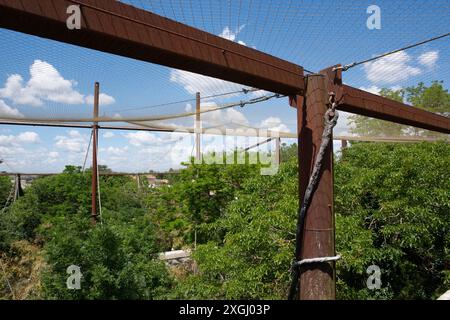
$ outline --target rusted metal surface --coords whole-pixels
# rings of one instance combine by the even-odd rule
[[[97,140],[98,136],[98,123],[94,121],[92,131],[92,151],[93,149],[92,156],[92,189],[91,193],[92,195],[91,204],[92,202],[91,209],[91,220],[92,224],[96,224],[98,215],[97,210],[97,188],[98,184],[97,177],[98,172],[97,161],[97,148],[98,144]],[[94,118],[98,117],[99,109],[98,111],[99,105],[99,84],[100,83],[96,82],[94,92],[94,109],[93,114]]]
[[[195,128],[196,132],[195,137],[196,155],[196,159],[197,161],[201,161],[201,136],[200,131],[201,133],[200,110],[200,94],[198,91],[196,94],[196,115]]]
[[[102,51],[202,74],[282,94],[299,94],[304,88],[303,68],[297,65],[214,35],[117,1],[105,0],[0,0],[0,27]],[[69,30],[66,25],[66,20],[70,15],[66,13],[67,7],[75,4],[81,6],[82,18],[80,30]]]
[[[342,89],[342,100],[338,107],[341,110],[378,119],[390,121],[401,124],[408,125],[424,129],[450,134],[450,118],[449,118],[395,101],[358,89],[343,84]]]
[[[324,124],[324,116],[328,97],[326,87],[326,77],[322,75],[310,75],[307,80],[305,97],[298,96],[290,98],[290,104],[297,108],[298,133],[299,183],[299,206],[301,206],[315,160],[316,155],[319,150]],[[335,256],[334,241],[333,189],[332,152],[332,143],[330,143],[325,156],[319,184],[315,191],[306,215],[301,243],[301,256],[296,257],[298,261],[309,258]],[[305,300],[312,299],[335,299],[335,280],[334,263],[312,263],[301,267],[299,283],[299,299]]]
[[[327,77],[327,90],[332,91],[336,93],[336,98],[339,102],[338,109],[344,111],[379,119],[416,127],[429,130],[450,134],[450,119],[446,117],[414,107],[374,94],[346,85],[342,84],[342,72],[340,69],[333,71],[333,67],[341,67],[337,65],[323,70]]]

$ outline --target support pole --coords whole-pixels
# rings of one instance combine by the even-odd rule
[[[201,136],[200,131],[201,133],[200,116],[200,94],[198,91],[196,94],[196,114],[195,129],[196,135],[195,133],[196,153],[196,158],[197,164],[201,162]]]
[[[98,170],[97,163],[98,129],[98,122],[94,122],[92,130],[93,130],[93,152],[92,157],[93,155],[92,162],[92,198],[91,221],[94,226],[97,222],[97,189],[98,183],[97,179],[98,175],[97,170]],[[98,119],[99,109],[99,83],[95,81],[94,98],[94,106],[93,117]]]
[[[279,137],[275,138],[275,160],[277,165],[280,165],[281,161],[281,139],[282,138]]]
[[[19,197],[23,196],[23,190],[21,184],[21,176],[22,175],[19,174],[15,175],[14,192],[13,202],[19,199]]]
[[[291,105],[297,108],[298,133],[299,181],[299,206],[301,206],[315,159],[321,143],[321,138],[324,127],[324,114],[327,109],[328,95],[326,88],[325,75],[312,75],[307,77],[307,87],[305,97],[299,96],[291,97]],[[307,211],[303,227],[303,235],[301,239],[301,245],[300,256],[296,257],[297,261],[309,258],[330,257],[335,255],[334,239],[333,188],[332,153],[332,141],[326,152],[319,183],[312,197],[311,203]],[[300,287],[298,298],[302,300],[329,300],[335,299],[335,279],[334,262],[326,262],[324,263],[311,263],[300,266],[299,289]]]
[[[346,149],[348,145],[348,144],[347,140],[341,140],[341,149]]]

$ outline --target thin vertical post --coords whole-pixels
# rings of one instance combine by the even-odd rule
[[[97,179],[98,175],[97,170],[98,170],[97,163],[98,129],[98,122],[94,120],[93,125],[93,138],[92,171],[92,199],[91,220],[92,224],[96,224],[98,219],[97,218],[98,215],[97,210],[97,187],[98,183]],[[95,81],[94,98],[94,108],[93,115],[94,119],[98,118],[99,110],[99,83]]]
[[[201,133],[200,135],[201,130],[200,119],[200,92],[196,92],[196,114],[195,129],[196,135],[195,133],[196,153],[196,157],[197,163],[200,163],[201,159],[201,143],[200,138],[201,140]]]
[[[19,174],[15,175],[14,195],[13,200],[14,201],[18,200],[20,196],[23,196],[23,191],[21,185],[21,176],[22,175]]]
[[[317,153],[320,147],[324,124],[324,115],[327,109],[328,94],[326,88],[326,80],[324,75],[315,74],[308,76],[305,96],[291,97],[291,105],[297,108],[298,133],[299,183],[299,206],[301,206]],[[334,236],[333,189],[332,154],[332,138],[325,154],[319,183],[313,195],[303,223],[302,237],[300,241],[300,250],[296,253],[298,261],[309,258],[330,257],[335,255]],[[334,262],[304,264],[300,267],[299,286],[298,298],[302,300],[324,300],[335,299],[335,281]]]
[[[275,140],[275,160],[277,165],[279,165],[281,162],[281,139],[280,137],[276,137]]]

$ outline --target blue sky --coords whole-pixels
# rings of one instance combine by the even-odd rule
[[[450,17],[450,1],[444,1],[246,1],[195,1],[131,1],[124,1],[237,42],[294,62],[315,71],[337,63],[346,64],[448,32]],[[91,97],[95,80],[100,82],[102,95],[100,115],[143,116],[164,115],[192,110],[192,104],[182,103],[156,108],[147,107],[163,103],[194,98],[195,91],[200,91],[203,96],[239,90],[242,86],[181,71],[0,29],[0,117],[44,118],[65,117],[70,118],[89,117],[92,111]],[[0,125],[0,156],[10,166],[0,165],[0,170],[28,172],[58,172],[67,164],[82,165],[88,144],[90,131],[82,129],[46,128]],[[434,80],[443,80],[447,88],[450,80],[449,37],[348,71],[344,75],[345,82],[376,93],[381,87],[398,88]],[[151,169],[162,170],[175,167],[192,153],[193,138],[187,134],[183,141],[180,134],[170,134],[122,131],[100,131],[100,162],[118,171],[138,172]],[[211,126],[232,122],[239,125],[277,129],[283,131],[295,132],[295,111],[287,105],[287,99],[274,99],[265,103],[206,114],[203,118],[206,125]],[[366,26],[367,6],[377,4],[381,10],[381,30],[369,30]],[[203,102],[203,108],[255,97],[254,93],[245,95],[235,95]],[[344,113],[335,134],[344,134],[349,131]],[[221,139],[217,137],[205,145],[218,149],[222,148]],[[168,122],[189,126],[193,125],[192,118]],[[240,145],[255,141],[240,139]]]

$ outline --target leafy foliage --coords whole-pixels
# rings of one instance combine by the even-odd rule
[[[353,145],[346,150],[335,166],[337,249],[345,258],[337,263],[338,297],[342,299],[433,298],[443,290],[448,280],[449,244],[449,217],[450,201],[448,172],[450,155],[450,146],[444,143],[430,143],[402,145],[361,143]],[[179,284],[174,294],[176,298],[256,299],[285,298],[289,279],[289,268],[292,258],[297,203],[296,176],[297,171],[295,158],[282,165],[280,173],[273,177],[256,176],[248,179],[221,217],[214,224],[216,232],[224,234],[223,241],[212,241],[198,247],[195,256],[200,273],[188,277]],[[372,291],[366,288],[366,268],[373,264],[379,265],[382,271],[382,290]]]
[[[11,177],[5,176],[0,176],[0,209],[2,209],[6,204],[8,197],[10,196],[12,185],[10,178]]]
[[[417,85],[398,90],[385,88],[380,89],[380,95],[399,102],[405,101],[415,107],[432,112],[440,113],[446,115],[450,115],[450,93],[443,87],[443,82],[433,81],[429,87],[422,82]],[[375,136],[379,135],[384,136],[389,136],[410,135],[408,134],[427,136],[442,136],[437,133],[423,130],[394,123],[358,115],[354,115],[349,118],[353,126],[350,132],[360,135],[364,135]]]
[[[340,213],[336,220],[338,248],[345,258],[340,264],[338,271],[341,287],[340,293],[342,298],[363,298],[371,296],[367,289],[359,290],[367,277],[365,269],[369,264],[376,264],[381,268],[383,287],[387,289],[389,295],[397,299],[414,298],[430,298],[435,296],[445,280],[445,272],[449,265],[450,215],[450,182],[448,169],[450,165],[450,146],[445,143],[426,143],[406,145],[378,144],[365,143],[355,145],[345,151],[336,170],[336,212]]]
[[[26,190],[26,194],[15,203],[8,214],[2,217],[3,225],[2,232],[8,235],[9,243],[19,240],[25,240],[42,246],[47,267],[42,274],[42,293],[44,298],[55,299],[158,299],[171,284],[170,278],[163,263],[156,259],[156,254],[160,249],[155,237],[155,227],[150,221],[141,197],[137,191],[136,183],[129,177],[101,177],[102,203],[102,222],[93,227],[89,221],[90,213],[90,172],[83,174],[78,167],[68,166],[62,174],[38,179]],[[79,266],[83,275],[81,283],[81,290],[68,290],[66,286],[67,275],[66,268],[71,265]],[[14,251],[10,250],[10,255],[15,255]]]

